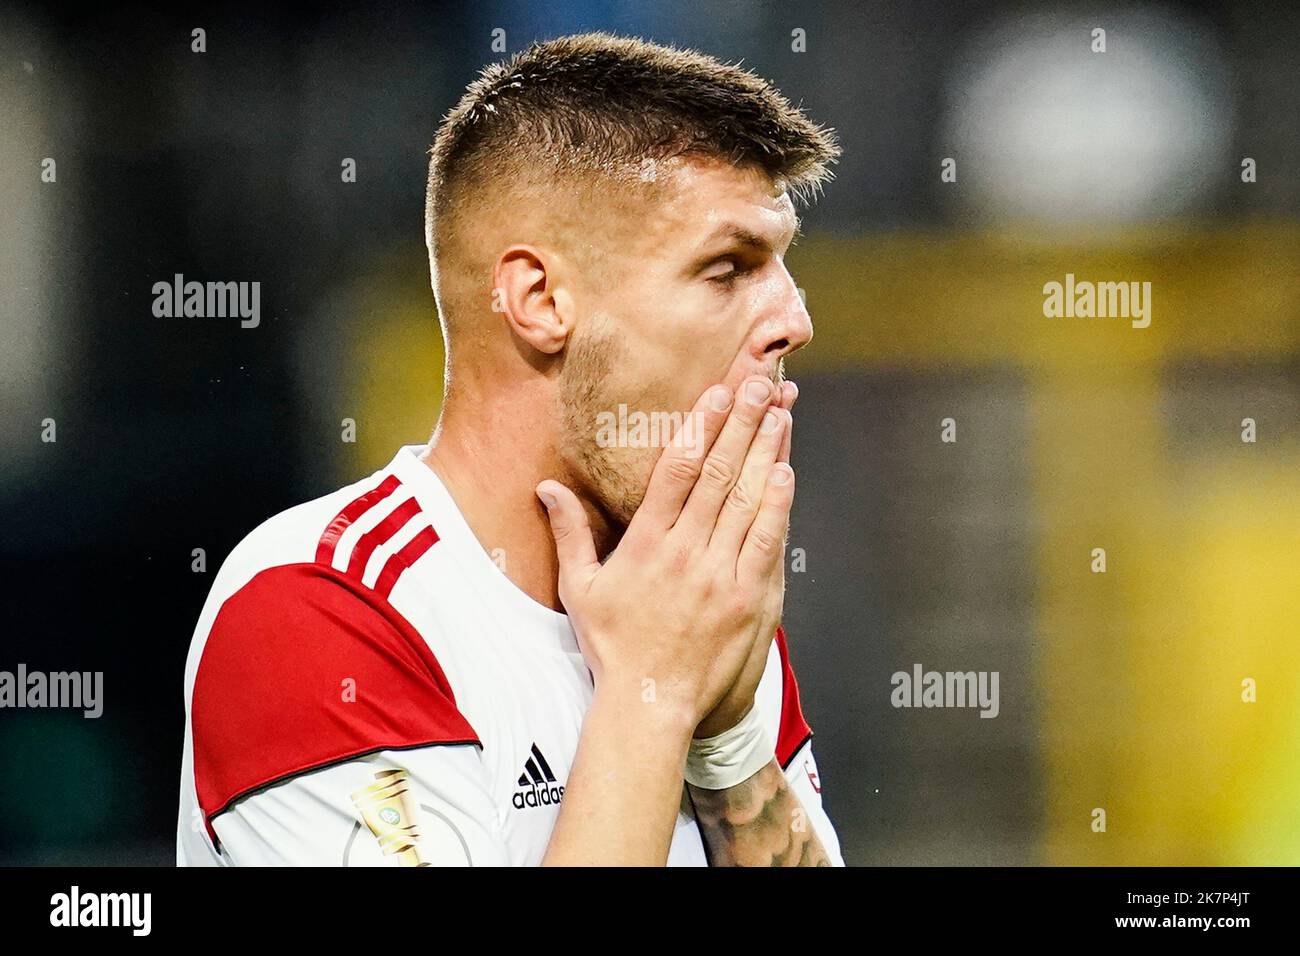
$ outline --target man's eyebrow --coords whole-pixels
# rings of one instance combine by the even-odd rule
[[[764,252],[771,251],[772,245],[766,237],[734,222],[728,222],[721,225],[705,239],[705,244],[711,244],[721,239],[729,239],[742,245],[748,246]],[[795,227],[792,238],[797,239],[802,235],[800,219],[796,216],[794,220]]]
[[[704,240],[703,245],[709,248],[721,241],[725,240],[753,248],[759,251],[765,252],[771,250],[771,244],[766,237],[738,224],[732,223],[724,223],[717,228]]]

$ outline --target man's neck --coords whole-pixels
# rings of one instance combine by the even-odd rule
[[[564,475],[558,474],[549,448],[536,440],[543,432],[538,421],[536,430],[498,407],[492,411],[480,403],[481,414],[472,422],[446,409],[433,438],[419,458],[442,480],[478,541],[508,578],[538,603],[558,611],[563,610],[558,594],[558,564],[548,518],[535,493],[536,484],[549,477],[564,482]]]

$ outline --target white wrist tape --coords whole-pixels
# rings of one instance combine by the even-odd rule
[[[735,727],[715,737],[692,740],[688,750],[684,775],[687,782],[702,789],[723,790],[737,785],[755,774],[775,757],[775,749],[763,727],[757,707],[751,707],[750,711]]]

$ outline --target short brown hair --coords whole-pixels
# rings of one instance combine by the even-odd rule
[[[551,177],[565,172],[606,173],[639,168],[647,161],[694,155],[718,156],[736,165],[755,164],[801,200],[816,192],[830,176],[828,166],[840,155],[832,130],[813,123],[765,80],[738,66],[725,64],[705,54],[602,33],[587,33],[540,42],[502,62],[486,67],[441,124],[431,150],[425,222],[432,245],[437,227],[452,215],[460,189],[471,184],[506,183],[541,174]]]

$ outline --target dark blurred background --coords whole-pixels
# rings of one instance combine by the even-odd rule
[[[422,234],[426,152],[437,123],[482,65],[545,37],[598,28],[698,48],[756,70],[840,134],[845,156],[788,260],[817,326],[817,341],[788,364],[802,388],[795,455],[801,484],[789,546],[803,549],[807,569],[790,573],[786,623],[832,817],[850,863],[1294,863],[1300,861],[1300,67],[1300,14],[1291,5],[692,2],[344,4],[308,15],[267,5],[172,11],[0,5],[0,501],[3,514],[0,670],[104,670],[105,714],[0,710],[0,863],[171,863],[174,853],[186,647],[213,574],[233,545],[266,516],[380,468],[399,444],[426,440],[440,404],[442,354]],[[913,667],[1001,672],[1001,714],[892,708],[890,674]],[[1153,324],[1043,317],[1042,286],[1071,272],[1083,279],[1152,281]],[[152,286],[178,272],[188,279],[261,281],[262,322],[154,317]],[[1090,573],[1092,548],[1107,548],[1107,573]],[[1258,681],[1258,703],[1240,701],[1242,679]],[[957,443],[940,442],[940,420],[957,422]],[[1258,442],[1240,441],[1244,417],[1257,421]],[[340,441],[342,419],[356,419],[357,442]],[[191,52],[193,28],[206,30],[206,53]],[[957,182],[940,181],[944,159],[956,159]],[[43,159],[56,160],[57,181],[41,182]],[[57,442],[40,441],[45,418],[57,422]],[[340,179],[343,159],[356,160],[356,183]],[[1090,827],[1097,807],[1108,811],[1106,834]],[[206,550],[207,573],[192,571],[194,548]],[[1256,161],[1257,181],[1242,182],[1243,158]],[[1091,51],[1096,27],[1106,30],[1106,52]]]

